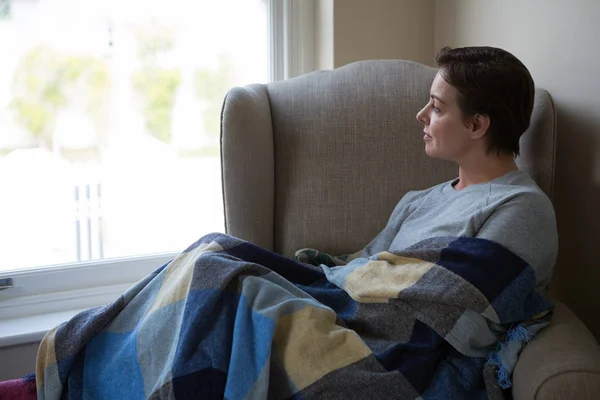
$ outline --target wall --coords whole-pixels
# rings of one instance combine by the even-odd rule
[[[600,258],[595,251],[600,237],[600,49],[597,42],[600,37],[600,25],[597,20],[600,10],[600,2],[595,0],[579,0],[568,2],[560,0],[486,0],[435,0],[435,31],[434,46],[436,50],[445,45],[453,46],[487,45],[505,48],[523,61],[530,70],[537,85],[549,91],[555,101],[558,112],[558,138],[556,172],[555,201],[560,241],[559,258],[551,286],[552,291],[574,311],[600,339]]]
[[[20,378],[25,375],[35,372],[35,365],[38,345],[40,344],[36,342],[22,345],[0,348],[0,381]]]
[[[315,44],[314,53],[315,69],[319,70],[330,69],[334,68],[334,0],[317,0],[315,3],[315,29],[314,36]]]
[[[431,65],[433,61],[432,47],[434,38],[433,31],[434,0],[336,0],[333,5],[334,52],[333,65],[338,67],[354,61],[369,59],[407,59]],[[324,0],[317,0],[318,4]]]

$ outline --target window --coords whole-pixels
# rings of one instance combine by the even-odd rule
[[[165,262],[205,233],[224,230],[219,151],[220,106],[228,88],[294,76],[312,70],[312,1],[300,0],[176,0],[167,2],[152,0],[0,0],[0,207],[0,290],[0,315],[0,320],[107,303],[132,283]]]
[[[262,0],[178,1],[174,2],[131,0],[119,2],[68,0],[13,1],[8,16],[1,21],[0,109],[3,133],[0,139],[0,185],[4,193],[0,202],[0,242],[3,248],[0,268],[6,270],[181,250],[201,232],[223,230],[222,205],[219,175],[219,113],[224,95],[230,87],[247,83],[268,81],[266,5]]]

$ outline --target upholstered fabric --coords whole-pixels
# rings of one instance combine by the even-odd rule
[[[234,88],[227,95],[222,112],[222,121],[221,152],[225,219],[227,231],[268,249],[273,249],[274,172],[273,137],[270,109],[266,87],[262,85],[252,85],[244,88]]]
[[[528,172],[546,194],[552,199],[553,195],[554,172],[555,166],[556,126],[556,114],[553,102],[548,92],[542,89],[537,89],[535,99],[533,112],[531,118],[530,127],[526,133],[521,137],[520,144],[520,156],[516,160],[519,168]]]
[[[555,313],[550,325],[536,336],[533,341],[529,343],[521,355],[515,368],[513,382],[513,394],[515,400],[529,400],[600,399],[600,347],[591,333],[573,313],[570,309],[552,297],[551,299],[556,305]]]
[[[600,399],[600,375],[597,373],[574,371],[566,373],[559,374],[546,381],[542,384],[537,392],[535,399],[544,400],[586,399]],[[514,399],[520,399],[516,395]]]
[[[453,165],[428,158],[424,152],[422,128],[415,117],[417,111],[428,101],[429,88],[437,70],[414,63],[393,61],[372,61],[355,63],[333,71],[319,71],[296,79],[268,84],[273,120],[275,159],[275,251],[290,256],[300,247],[319,248],[331,254],[354,252],[363,247],[382,229],[398,200],[410,189],[425,188],[456,175],[456,169]],[[379,203],[380,207],[375,209],[370,205]]]

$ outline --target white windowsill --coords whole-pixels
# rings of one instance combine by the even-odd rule
[[[76,266],[50,268],[37,272],[24,271],[14,274],[14,287],[0,293],[0,348],[39,342],[48,331],[73,317],[78,313],[87,309],[103,306],[111,303],[142,278],[173,258],[173,254],[147,256],[116,260],[107,260]]]
[[[81,311],[111,303],[138,281],[172,259],[175,253],[107,260],[42,269],[38,271],[20,271],[5,275],[14,279],[14,287],[0,292],[0,348],[5,347],[37,342],[51,329],[68,320]]]

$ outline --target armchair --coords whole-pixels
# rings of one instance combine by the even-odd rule
[[[306,247],[317,248],[331,254],[352,253],[364,247],[384,226],[394,206],[408,190],[423,189],[456,177],[456,165],[429,158],[424,152],[420,125],[415,118],[416,113],[428,99],[430,86],[437,70],[417,63],[397,60],[373,60],[359,62],[329,71],[319,71],[289,80],[232,89],[225,99],[222,112],[221,143],[224,204],[227,233],[255,243],[286,256],[293,256],[295,250]],[[556,299],[552,299],[557,307],[550,325],[531,341],[522,353],[513,375],[513,395],[515,399],[600,399],[600,347],[589,331],[570,310]],[[555,110],[550,96],[544,89],[537,89],[530,129],[521,138],[521,155],[517,160],[519,167],[527,171],[552,199],[556,138]],[[375,202],[380,205],[376,210],[367,206]]]

